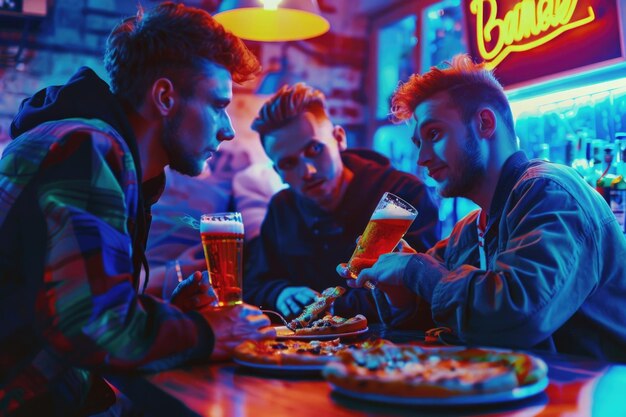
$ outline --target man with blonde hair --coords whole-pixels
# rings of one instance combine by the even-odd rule
[[[417,208],[419,215],[406,236],[407,241],[421,250],[427,250],[437,239],[438,213],[425,185],[414,176],[392,168],[388,159],[378,153],[367,150],[347,150],[346,133],[341,126],[333,125],[328,116],[324,94],[302,83],[291,86],[285,86],[264,104],[251,127],[259,133],[265,150],[282,179],[290,187],[275,195],[271,201],[261,231],[260,240],[249,255],[250,260],[244,286],[244,298],[250,303],[277,310],[286,316],[295,316],[323,289],[341,284],[335,272],[336,263],[349,259],[355,247],[358,235],[363,232],[371,214],[384,192],[389,191],[405,199]],[[346,317],[362,312],[370,321],[378,321],[378,316],[372,293],[359,289],[349,291],[334,302],[334,313]],[[428,314],[419,322],[426,328],[430,320]],[[410,314],[417,314],[420,306],[428,313],[428,307],[419,305]],[[388,324],[399,325],[404,316]]]
[[[349,285],[360,286],[370,280],[385,292],[391,304],[399,308],[411,306],[417,296],[430,302],[435,323],[449,328],[462,343],[520,348],[541,348],[617,361],[626,361],[626,314],[623,307],[626,295],[626,240],[613,214],[602,198],[570,167],[538,160],[530,160],[518,149],[511,110],[503,89],[492,73],[481,64],[474,64],[468,56],[459,55],[444,69],[434,68],[422,75],[416,74],[398,88],[392,98],[392,110],[399,120],[414,118],[416,125],[412,139],[419,151],[418,164],[428,169],[429,174],[438,184],[440,195],[447,197],[461,196],[472,200],[481,207],[460,221],[449,236],[425,253],[396,253],[383,255],[373,267],[362,271],[356,281],[348,280]],[[338,273],[348,277],[343,264]]]

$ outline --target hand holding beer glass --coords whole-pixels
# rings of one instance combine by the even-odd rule
[[[418,213],[412,205],[392,193],[386,192],[382,197],[374,211],[366,228],[359,240],[355,249],[347,265],[348,270],[352,278],[356,279],[361,270],[372,266],[382,254],[391,252],[400,241],[411,225]],[[375,289],[374,285],[368,281],[364,286],[369,289]]]
[[[244,230],[241,213],[235,212],[225,212],[223,213],[205,214],[201,216],[200,231],[210,281],[218,300],[219,307],[231,306],[242,304],[242,273]]]

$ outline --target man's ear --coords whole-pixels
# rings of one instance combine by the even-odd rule
[[[177,103],[178,96],[170,79],[166,78],[159,78],[153,83],[151,93],[151,99],[158,113],[162,116],[167,116],[171,114],[172,110]]]
[[[343,151],[347,149],[347,140],[346,133],[343,127],[339,125],[335,125],[333,128],[333,133],[332,131],[333,136],[337,142],[340,151]]]
[[[490,138],[494,135],[497,125],[497,119],[494,111],[488,107],[479,109],[476,116],[477,127],[480,137],[485,138]]]

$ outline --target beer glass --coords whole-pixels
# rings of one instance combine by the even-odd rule
[[[417,210],[410,204],[394,194],[386,192],[382,197],[374,211],[366,228],[358,242],[356,247],[348,263],[348,271],[355,280],[361,270],[372,266],[382,254],[391,252],[403,237],[418,214]],[[365,286],[371,289],[375,287],[368,281]]]
[[[215,291],[219,307],[230,306],[242,303],[242,273],[244,230],[241,213],[237,212],[225,212],[221,213],[205,214],[201,216],[200,231],[210,282]]]

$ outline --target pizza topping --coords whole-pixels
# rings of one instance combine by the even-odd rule
[[[271,348],[279,350],[283,350],[288,348],[288,346],[282,343],[276,343],[271,345]]]

